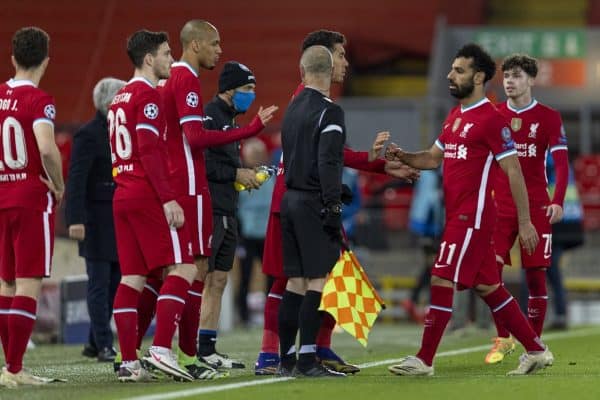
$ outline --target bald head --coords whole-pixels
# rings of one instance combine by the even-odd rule
[[[255,138],[252,138],[245,140],[242,149],[242,158],[246,167],[254,167],[259,166],[268,162],[268,154],[267,149],[265,144],[262,140]]]
[[[307,48],[303,53],[300,60],[300,65],[306,76],[307,75],[316,75],[331,76],[333,65],[332,53],[326,47],[319,45],[315,45]]]
[[[209,40],[216,34],[218,34],[216,27],[207,21],[198,19],[188,21],[183,27],[180,33],[180,39],[181,43],[184,48],[188,46],[193,40]]]

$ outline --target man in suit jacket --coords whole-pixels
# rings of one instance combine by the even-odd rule
[[[112,167],[106,114],[114,95],[127,83],[114,78],[104,78],[97,83],[93,92],[93,101],[97,111],[95,117],[76,132],[74,139],[68,177],[66,201],[66,219],[70,237],[79,241],[79,255],[85,258],[88,279],[87,298],[88,310],[91,322],[89,340],[82,353],[85,357],[97,357],[99,362],[112,362],[116,354],[113,345],[113,336],[110,326],[114,296],[120,279],[120,271],[116,248],[112,209],[112,200],[115,186],[112,177]]]

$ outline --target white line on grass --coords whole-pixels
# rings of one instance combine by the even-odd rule
[[[257,380],[221,385],[206,386],[206,387],[182,390],[171,392],[148,395],[144,395],[130,398],[127,400],[164,400],[188,397],[196,395],[237,389],[259,385],[264,385],[282,382],[294,379],[293,377],[276,378]],[[544,335],[542,339],[550,341],[557,339],[588,336],[600,333],[597,328],[574,331],[555,333]],[[491,346],[487,345],[481,345],[472,347],[442,352],[438,353],[435,357],[445,357],[469,353],[486,350]],[[358,366],[363,369],[399,362],[401,358],[396,359],[389,359],[360,364]]]

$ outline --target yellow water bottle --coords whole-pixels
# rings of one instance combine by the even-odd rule
[[[272,176],[273,176],[276,171],[274,167],[264,166],[259,166],[256,170],[256,178],[258,182],[262,185],[266,181]],[[242,191],[247,190],[246,186],[238,182],[234,182],[234,188],[238,191]]]

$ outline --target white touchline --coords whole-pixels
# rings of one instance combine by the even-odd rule
[[[196,395],[237,389],[259,385],[264,385],[282,382],[294,379],[293,377],[281,377],[279,378],[274,378],[219,385],[203,387],[149,395],[145,395],[129,398],[126,400],[164,400],[188,397]],[[544,335],[543,340],[551,340],[584,336],[588,336],[600,333],[597,328],[575,331],[563,332]],[[481,345],[472,347],[442,352],[438,353],[435,357],[445,357],[487,350],[490,345]],[[389,359],[359,364],[358,367],[364,369],[399,362],[401,358]]]

